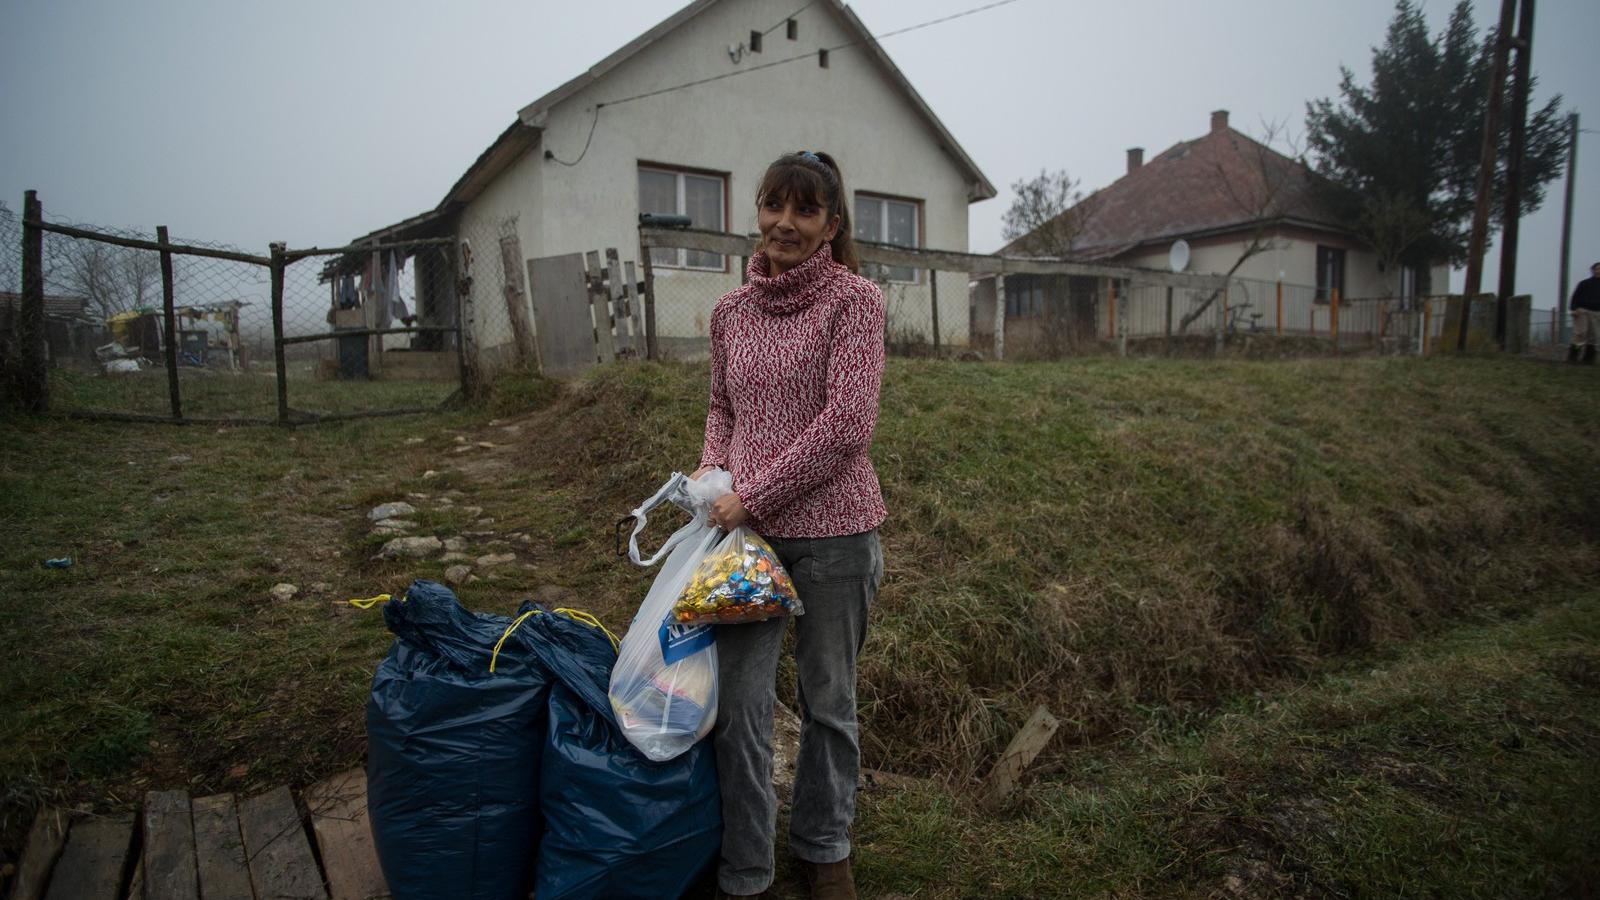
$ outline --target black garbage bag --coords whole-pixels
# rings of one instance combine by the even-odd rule
[[[535,895],[539,900],[579,900],[583,898],[676,898],[688,890],[719,855],[721,840],[720,800],[712,745],[703,741],[671,761],[650,762],[624,738],[611,709],[607,690],[616,654],[609,638],[600,630],[559,615],[533,615],[525,621],[511,639],[544,664],[552,681],[540,768],[539,791],[545,830],[538,850]]]
[[[541,827],[538,802],[538,777],[550,682],[544,667],[527,652],[527,645],[507,643],[494,653],[511,619],[464,610],[450,590],[437,582],[419,580],[383,608],[385,622],[397,639],[376,672],[367,709],[369,817],[380,862],[394,900],[461,898],[465,900],[526,900]]]

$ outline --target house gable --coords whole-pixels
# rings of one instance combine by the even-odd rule
[[[820,0],[810,6],[831,14],[846,30],[845,41],[822,45],[843,51],[842,44],[871,58],[886,80],[925,121],[937,144],[969,178],[969,202],[996,197],[997,191],[851,9],[838,0]],[[534,128],[544,128],[552,108],[581,93],[717,4],[722,0],[695,0],[574,78],[519,110],[519,122]],[[759,67],[818,66],[814,60],[801,58],[787,64],[781,61],[797,56],[812,57],[820,47],[814,42],[781,40],[775,31],[769,35],[764,53],[748,53],[742,67],[745,71]],[[680,80],[661,79],[665,87],[699,80],[741,76],[741,71],[709,67],[699,75]],[[764,5],[757,3],[739,4],[741,14],[755,14]],[[728,32],[730,41],[735,43],[750,30]],[[752,17],[750,21],[764,27],[767,19]],[[802,30],[812,24],[808,19]]]

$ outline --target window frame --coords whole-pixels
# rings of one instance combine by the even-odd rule
[[[685,215],[687,196],[685,175],[717,180],[720,186],[722,223],[719,228],[709,229],[726,233],[730,214],[729,203],[729,173],[715,170],[641,160],[636,161],[636,210],[641,211],[639,174],[648,171],[674,176],[676,192],[674,215]],[[664,251],[669,250],[675,254],[676,262],[665,262],[651,261],[652,267],[666,269],[689,271],[726,273],[730,271],[729,257],[717,253],[721,264],[714,266],[688,265],[687,260],[688,249],[680,248],[653,248]],[[703,227],[695,223],[694,228]]]
[[[853,198],[856,222],[860,222],[860,212],[864,201],[881,204],[879,211],[881,227],[878,239],[872,242],[889,245],[888,234],[889,221],[888,204],[897,203],[911,206],[913,210],[912,222],[914,231],[913,242],[908,249],[923,249],[925,232],[925,207],[923,199],[870,191],[857,190]],[[912,276],[909,280],[885,277],[889,284],[923,284],[923,269],[911,267],[878,266],[885,273],[894,268],[911,268]],[[857,235],[856,240],[866,240]]]

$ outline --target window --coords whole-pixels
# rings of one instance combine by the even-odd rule
[[[916,248],[920,246],[919,235],[920,204],[916,201],[900,200],[858,193],[855,199],[855,236],[857,240],[888,244],[899,247]],[[863,274],[870,278],[913,283],[919,280],[917,270],[910,267],[869,265],[864,267]]]
[[[654,167],[640,166],[638,171],[639,183],[639,212],[688,216],[693,228],[725,231],[725,180],[723,176]],[[717,254],[679,248],[651,248],[652,265],[722,271],[726,268],[724,258]]]
[[[1015,275],[1006,277],[1004,287],[1006,296],[1007,318],[1035,317],[1044,313],[1046,302],[1046,286],[1044,277],[1027,275]]]
[[[1344,299],[1345,250],[1319,245],[1317,249],[1316,274],[1316,302],[1329,302],[1332,290],[1337,289]]]

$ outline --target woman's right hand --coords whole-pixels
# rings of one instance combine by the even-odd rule
[[[690,476],[691,480],[697,480],[703,475],[712,471],[717,467],[714,466],[702,466],[693,472]]]

